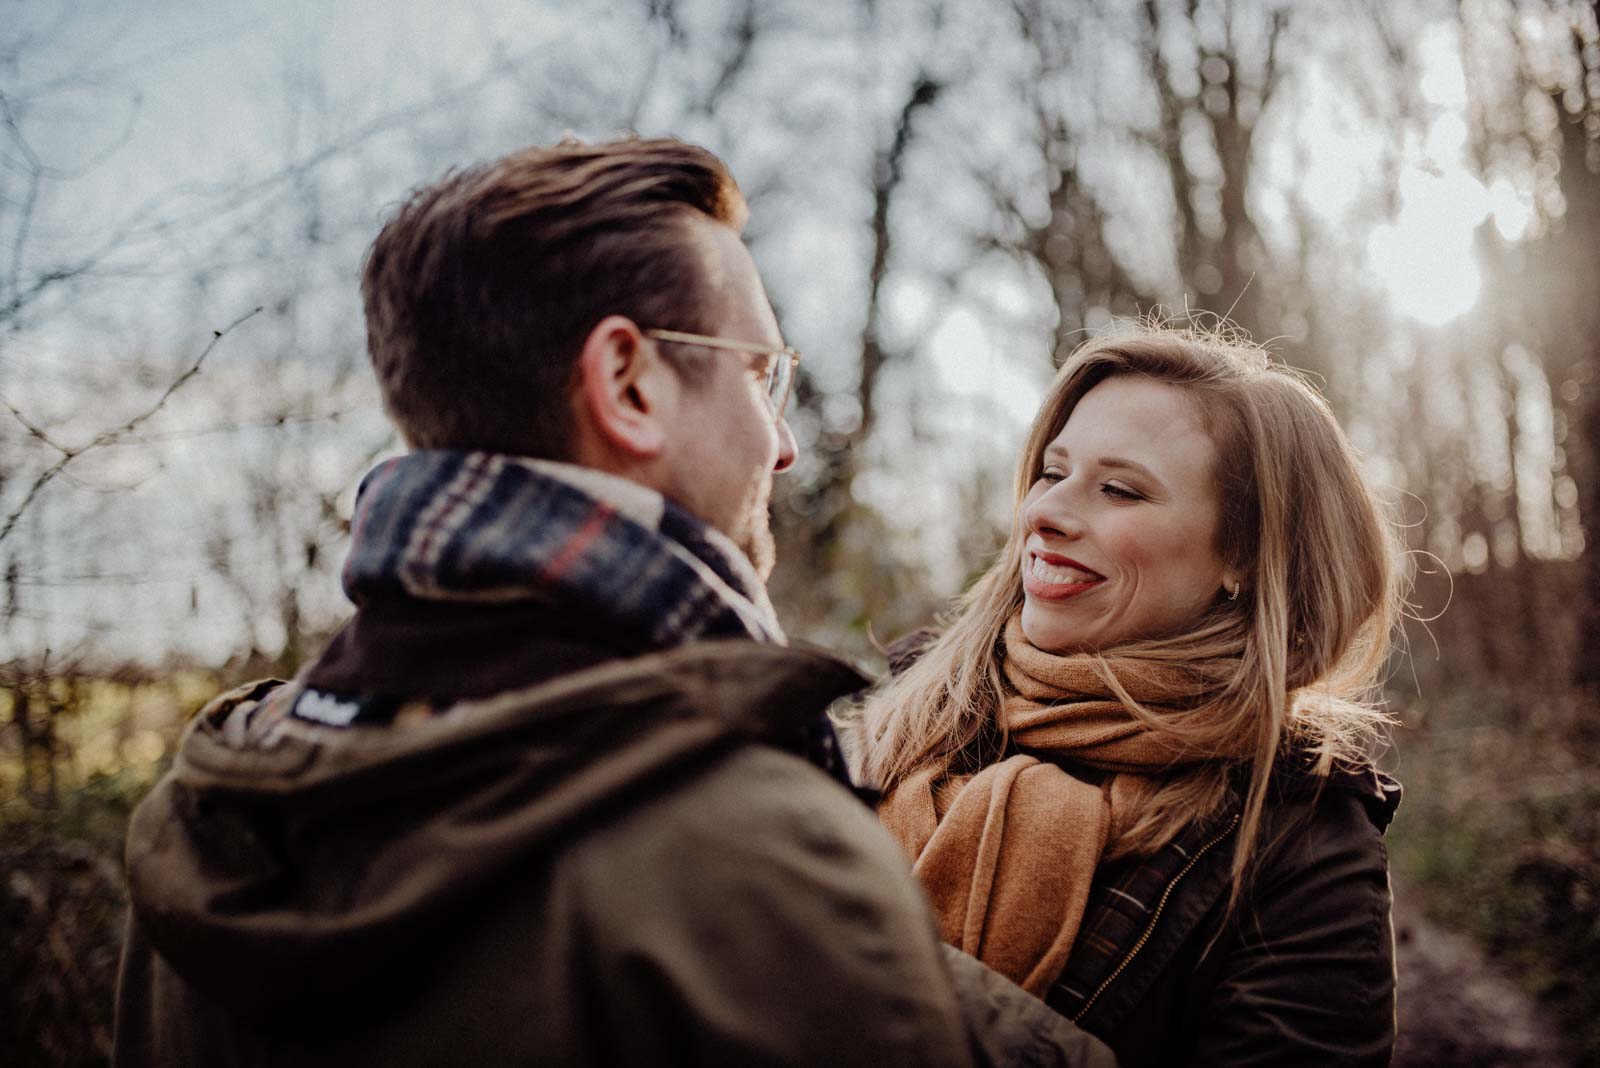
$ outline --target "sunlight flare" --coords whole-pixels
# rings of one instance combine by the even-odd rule
[[[1477,180],[1460,168],[1434,172],[1410,167],[1400,177],[1401,207],[1395,222],[1374,227],[1366,245],[1367,261],[1398,313],[1431,326],[1442,326],[1470,310],[1476,304],[1482,288],[1482,277],[1474,246],[1476,229],[1490,213],[1490,195]]]

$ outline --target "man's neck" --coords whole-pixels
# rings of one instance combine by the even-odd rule
[[[614,507],[623,516],[651,529],[658,527],[665,505],[665,499],[659,491],[626,476],[575,463],[535,458],[518,458],[519,463],[563,481]]]

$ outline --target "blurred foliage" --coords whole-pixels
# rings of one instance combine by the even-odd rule
[[[176,671],[161,679],[142,678],[133,672],[110,678],[75,673],[53,674],[48,664],[30,669],[15,664],[0,666],[0,820],[46,811],[68,821],[63,828],[80,837],[91,830],[71,825],[74,796],[93,809],[91,784],[151,778],[150,769],[160,765],[174,748],[186,716],[221,688],[219,674],[194,670]]]
[[[44,811],[10,804],[0,811],[0,981],[7,993],[7,1011],[0,1014],[0,1049],[7,1050],[6,1064],[20,1068],[100,1065],[108,1062],[113,1025],[113,998],[125,915],[126,895],[121,866],[121,839],[132,806],[148,787],[160,765],[110,774],[100,773],[62,797],[59,806]]]
[[[110,1055],[113,997],[126,901],[121,859],[125,826],[134,805],[164,768],[187,716],[217,687],[215,677],[198,672],[178,672],[160,681],[23,673],[13,664],[0,673],[0,925],[0,988],[8,991],[7,1012],[0,1012],[0,1048],[7,1051],[6,1063],[21,1068],[104,1064]]]
[[[1559,1018],[1582,1065],[1600,1065],[1600,984],[1593,963],[1600,958],[1600,783],[1592,773],[1600,752],[1596,701],[1573,693],[1549,695],[1492,683],[1436,697],[1428,714],[1440,727],[1403,731],[1397,741],[1397,770],[1405,785],[1405,800],[1389,837],[1395,872],[1436,919],[1473,935]]]

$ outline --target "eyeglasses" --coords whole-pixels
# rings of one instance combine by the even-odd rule
[[[788,345],[778,350],[760,343],[748,342],[662,329],[648,329],[643,332],[646,337],[665,342],[700,346],[713,349],[763,356],[767,357],[764,379],[765,388],[775,419],[781,418],[791,391],[796,368],[803,354]]]

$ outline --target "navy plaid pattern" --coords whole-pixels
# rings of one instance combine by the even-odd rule
[[[1232,826],[1239,810],[1237,800],[1216,817],[1193,823],[1153,856],[1103,864],[1096,875],[1081,924],[1065,968],[1044,999],[1052,1008],[1075,1021],[1084,1013],[1087,1004],[1108,982],[1154,921],[1157,906],[1170,886],[1186,873],[1192,859],[1210,841]]]
[[[660,500],[653,528],[561,477],[564,466],[483,452],[420,450],[382,463],[365,478],[358,495],[351,550],[341,578],[346,594],[358,605],[391,597],[488,603],[539,599],[601,617],[625,643],[642,650],[666,649],[695,639],[736,638],[785,641],[758,575],[732,544],[670,501]],[[832,725],[821,711],[789,737],[773,740],[854,789]],[[328,726],[383,721],[394,713],[393,702],[361,697],[313,704],[318,716],[305,716],[300,701],[322,696],[310,690],[286,712]]]
[[[603,501],[540,468],[500,454],[427,449],[389,460],[368,475],[359,493],[350,554],[343,573],[343,589],[356,604],[393,597],[486,602],[544,599],[597,611],[640,648],[661,649],[701,637],[743,637],[780,642],[784,638],[746,564],[731,558],[698,520],[665,501],[658,528],[650,530]]]

